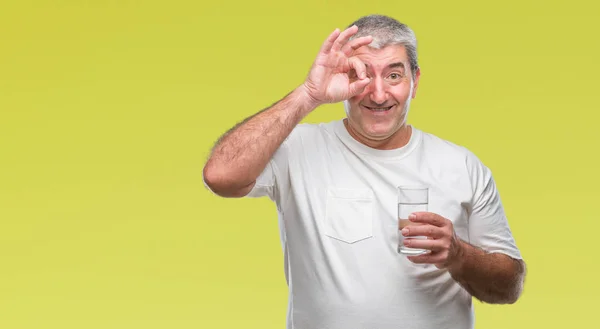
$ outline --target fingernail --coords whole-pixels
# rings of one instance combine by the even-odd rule
[[[409,234],[409,230],[406,228],[405,228],[401,230],[402,235],[403,235],[405,236]]]
[[[417,216],[414,214],[410,214],[408,217],[409,220],[412,220],[416,219]]]

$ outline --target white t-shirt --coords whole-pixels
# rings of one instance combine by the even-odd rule
[[[441,270],[433,265],[417,265],[407,260],[405,255],[398,253],[397,185],[423,185],[429,187],[429,210],[451,220],[457,235],[462,239],[489,252],[499,252],[520,259],[520,253],[511,234],[490,170],[481,163],[475,155],[466,149],[414,128],[408,145],[396,150],[377,150],[358,143],[346,130],[343,120],[320,124],[299,124],[277,151],[259,178],[249,197],[269,196],[277,205],[285,266],[285,274],[289,289],[287,329],[384,329],[413,328],[417,329],[474,328],[474,317],[471,296],[453,280],[447,270]]]

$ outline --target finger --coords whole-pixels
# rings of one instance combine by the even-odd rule
[[[349,85],[349,97],[353,97],[363,92],[366,86],[370,83],[370,79],[369,78],[365,78],[365,79],[358,80],[354,82]]]
[[[426,225],[411,225],[407,226],[402,229],[402,235],[407,237],[414,236],[425,236],[430,237],[434,239],[438,239],[445,236],[444,231],[439,227],[432,225],[424,224]]]
[[[429,224],[440,227],[444,226],[448,220],[441,216],[434,213],[428,212],[416,212],[409,215],[409,220],[412,222],[422,223]]]
[[[334,43],[331,49],[333,51],[339,51],[346,43],[352,35],[354,35],[358,30],[358,28],[355,24],[342,32],[337,38]]]
[[[345,45],[343,46],[342,51],[348,56],[350,56],[353,51],[363,46],[370,44],[373,40],[371,36],[364,36],[366,37],[362,37],[355,39],[352,40]]]
[[[443,257],[438,254],[434,253],[430,253],[428,254],[424,254],[416,256],[407,256],[407,259],[416,264],[436,264],[443,263]]]
[[[365,65],[359,58],[355,57],[351,57],[348,59],[348,63],[351,69],[352,69],[356,72],[356,76],[360,79],[365,79],[366,77],[366,67]]]
[[[324,53],[328,53],[331,49],[335,41],[338,37],[340,33],[340,31],[337,27],[328,37],[322,45],[320,51]]]
[[[417,239],[411,238],[413,239],[404,239],[403,244],[407,247],[417,249],[422,249],[431,250],[432,252],[436,252],[444,250],[444,245],[443,241],[438,240],[424,239]]]

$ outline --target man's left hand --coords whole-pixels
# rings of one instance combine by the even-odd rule
[[[411,248],[426,249],[431,251],[429,253],[416,256],[408,256],[408,259],[414,263],[423,264],[433,264],[440,269],[459,264],[462,253],[462,243],[456,235],[451,221],[437,214],[429,212],[415,212],[409,216],[409,221],[422,225],[410,225],[401,230],[404,237],[426,236],[429,239],[404,239],[404,245]]]

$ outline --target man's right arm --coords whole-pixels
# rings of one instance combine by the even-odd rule
[[[210,157],[203,170],[205,184],[216,194],[225,197],[243,197],[251,191],[258,177],[265,168],[272,156],[298,123],[307,115],[318,106],[307,93],[306,88],[302,85],[270,107],[248,118],[223,135],[215,146]]]
[[[224,197],[242,197],[248,194],[274,154],[296,125],[309,113],[321,104],[338,102],[347,99],[362,92],[370,81],[366,74],[366,67],[358,58],[351,56],[353,51],[371,42],[372,38],[367,36],[349,40],[358,30],[355,25],[340,33],[338,29],[331,33],[322,46],[304,83],[274,105],[254,115],[232,129],[219,140],[203,170],[204,180],[207,186],[215,193]],[[356,78],[349,78],[350,71],[355,71]]]

